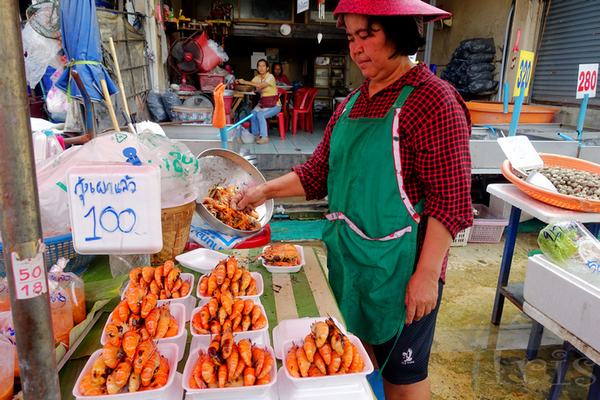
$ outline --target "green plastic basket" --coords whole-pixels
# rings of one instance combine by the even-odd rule
[[[70,259],[63,272],[71,272],[78,274],[84,271],[89,265],[96,255],[81,255],[75,252],[73,246],[72,233],[67,234],[44,239],[44,243],[46,247],[44,258],[47,272],[54,264],[56,264],[59,258],[63,258]],[[2,243],[0,243],[0,277],[5,277],[6,273],[3,248]]]

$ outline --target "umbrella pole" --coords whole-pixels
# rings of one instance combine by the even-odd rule
[[[103,78],[100,81],[103,92],[105,99],[114,128],[116,132],[119,132],[120,130],[119,126],[113,106],[111,99],[110,94],[107,87],[106,82]]]
[[[31,135],[29,104],[27,96],[18,2],[14,0],[2,2],[0,9],[0,80],[2,86],[0,93],[0,165],[4,173],[0,174],[0,229],[3,240],[4,263],[9,289],[12,316],[17,340],[17,348],[24,399],[61,399],[54,347],[54,341],[48,290],[43,288],[41,282],[46,282],[46,271],[43,259],[42,232],[39,211],[39,201]],[[22,279],[28,270],[42,274],[34,278],[42,290],[29,292],[31,296],[24,296],[25,285]],[[15,287],[15,273],[19,274],[19,287]],[[34,261],[26,266],[28,258]]]
[[[126,96],[122,79],[116,51],[112,37],[109,37],[109,45],[110,49],[113,59],[118,80],[119,87],[122,98],[123,104],[126,114],[126,121],[132,134],[133,133],[137,133],[133,127],[127,102]]]

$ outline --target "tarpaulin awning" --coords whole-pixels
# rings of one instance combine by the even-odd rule
[[[69,95],[81,99],[82,95],[70,76],[70,70],[74,69],[78,72],[92,101],[100,102],[103,98],[100,80],[105,79],[110,94],[118,93],[118,89],[112,81],[102,65],[102,57],[101,42],[94,0],[61,0],[61,25],[63,48],[68,61],[67,68],[56,83],[55,86]]]

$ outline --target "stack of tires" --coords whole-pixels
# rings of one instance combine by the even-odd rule
[[[486,39],[470,39],[462,41],[453,54],[449,63],[441,74],[441,78],[447,81],[456,88],[459,92],[467,94],[481,95],[488,94],[495,91],[498,85],[498,81],[493,80],[495,67],[494,62],[496,50],[493,37]]]

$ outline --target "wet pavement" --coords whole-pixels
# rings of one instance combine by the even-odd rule
[[[547,399],[562,351],[562,340],[546,330],[537,357],[531,361],[526,359],[526,349],[532,322],[530,318],[506,300],[501,324],[497,326],[490,323],[504,242],[504,238],[498,244],[481,244],[469,243],[463,247],[452,247],[447,272],[447,282],[444,290],[429,367],[431,381],[432,399]],[[573,357],[559,399],[585,399],[592,378],[592,366],[584,357]],[[537,248],[537,232],[518,233],[511,273],[511,282],[524,281],[528,252]],[[304,243],[317,248],[322,263],[326,265],[326,251],[322,242],[317,240]]]

